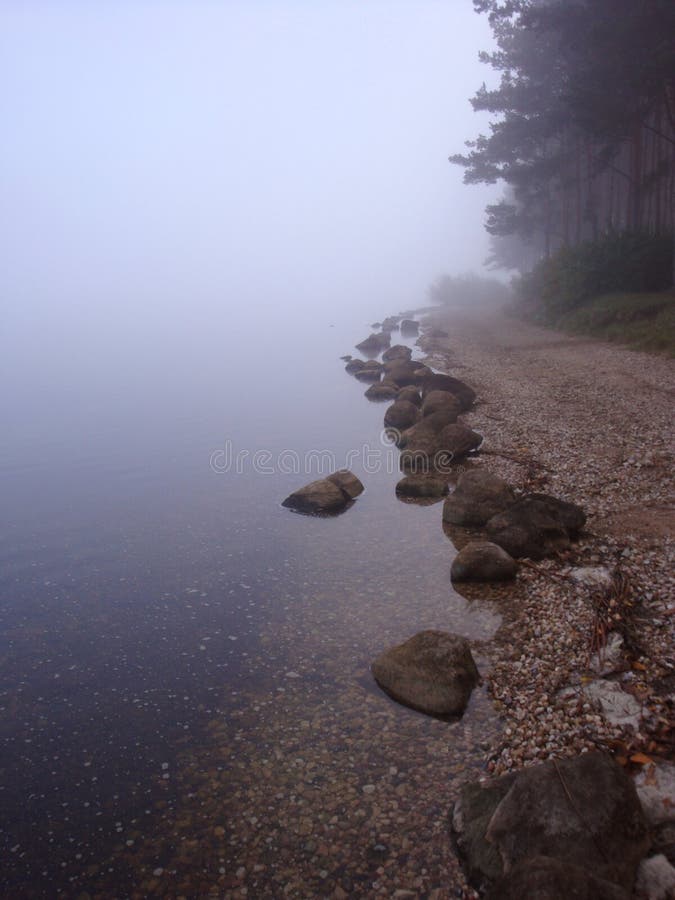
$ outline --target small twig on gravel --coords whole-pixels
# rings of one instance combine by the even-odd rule
[[[556,580],[561,581],[574,582],[569,576],[547,570],[525,559],[519,559],[520,566],[521,565],[531,569],[541,575]]]

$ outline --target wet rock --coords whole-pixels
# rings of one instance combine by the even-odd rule
[[[515,558],[526,557],[538,559],[555,552],[569,547],[571,538],[575,536],[585,522],[585,515],[582,509],[575,505],[544,494],[528,494],[518,500],[505,511],[494,516],[487,522],[486,528],[490,540],[500,545]]]
[[[429,475],[408,475],[401,479],[396,486],[396,493],[401,496],[409,497],[424,498],[443,497],[448,491],[448,485],[445,480]]]
[[[484,837],[498,849],[505,872],[528,859],[543,855],[580,866],[599,878],[608,880],[631,892],[638,864],[647,851],[650,841],[647,825],[633,782],[610,756],[599,751],[522,770],[495,810]]]
[[[418,384],[421,378],[416,374],[420,364],[411,361],[399,359],[384,363],[384,370],[386,377],[397,383],[400,387],[404,387]]]
[[[462,423],[452,423],[444,427],[439,434],[439,450],[446,454],[450,460],[456,460],[461,458],[479,447],[483,441],[483,437],[472,429]]]
[[[451,579],[456,580],[508,580],[514,578],[517,572],[517,564],[514,559],[499,546],[485,541],[475,541],[467,544],[461,549],[453,561],[451,569]]]
[[[443,520],[451,524],[462,526],[482,526],[495,515],[503,511],[515,502],[516,498],[512,489],[504,480],[483,468],[466,472],[461,475],[453,492],[444,503]]]
[[[353,373],[357,380],[374,382],[379,381],[384,368],[378,361],[370,360]]]
[[[471,408],[476,398],[475,391],[463,382],[455,377],[444,374],[438,374],[432,373],[426,376],[422,384],[422,392],[424,396],[432,391],[446,391],[455,395],[461,403],[463,411]]]
[[[403,360],[407,361],[411,360],[412,354],[412,349],[403,345],[393,345],[382,354],[382,360],[388,362],[398,360]]]
[[[409,319],[403,319],[400,324],[401,335],[412,336],[419,334],[419,322],[415,320]]]
[[[354,499],[364,491],[364,487],[359,478],[350,471],[346,469],[341,469],[327,476],[327,480],[333,483],[346,493],[350,499]]]
[[[289,495],[283,502],[282,506],[301,512],[310,514],[321,513],[335,513],[344,509],[352,502],[353,498],[363,491],[363,486],[357,477],[346,470],[342,470],[322,479],[311,482]]]
[[[385,401],[397,399],[400,390],[394,382],[383,381],[372,384],[365,392],[365,397],[370,400],[377,401]]]
[[[421,409],[423,417],[442,410],[455,415],[455,420],[462,411],[462,406],[458,398],[452,393],[445,391],[431,391],[425,395]]]
[[[391,331],[398,330],[399,326],[399,320],[400,320],[398,316],[390,316],[385,318],[381,326],[383,331]]]
[[[398,399],[407,401],[412,403],[419,408],[422,404],[422,400],[421,396],[416,388],[412,386],[401,388],[401,389],[398,395]]]
[[[525,900],[532,897],[538,900],[607,900],[630,900],[631,894],[609,881],[599,878],[580,866],[549,857],[540,856],[525,861],[517,866],[499,881],[487,895],[487,900]]]
[[[345,371],[349,373],[349,374],[353,374],[359,371],[367,365],[367,361],[361,359],[355,358],[350,358],[345,367]]]
[[[420,413],[417,407],[412,403],[402,400],[398,400],[387,409],[385,413],[384,420],[385,427],[395,428],[402,431],[417,423],[420,417]]]
[[[383,652],[373,663],[372,672],[377,682],[391,697],[407,706],[435,716],[455,716],[463,713],[473,689],[479,681],[479,676],[467,639],[444,631],[429,630],[420,632],[405,642]]]
[[[356,345],[357,349],[364,353],[372,355],[376,355],[386,348],[390,346],[391,340],[389,332],[372,333],[368,338]]]

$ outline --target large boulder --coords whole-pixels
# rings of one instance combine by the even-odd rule
[[[407,706],[432,715],[443,717],[461,715],[465,709],[473,689],[479,681],[479,674],[472,656],[468,641],[464,638],[444,631],[428,630],[419,633],[403,643],[385,651],[373,662],[372,671],[377,682],[391,697]]]
[[[433,391],[439,390],[446,391],[455,395],[461,403],[463,410],[468,410],[473,404],[476,398],[475,391],[459,379],[453,377],[445,374],[441,374],[431,373],[426,376],[422,383],[422,390],[423,396]]]
[[[433,436],[436,446],[438,446],[438,436],[447,425],[455,423],[454,414],[446,410],[442,410],[431,414],[421,419],[418,423],[407,430],[401,437],[400,447],[412,446],[421,441],[427,442],[429,436]],[[396,399],[404,399],[400,393]]]
[[[407,475],[400,480],[396,486],[396,494],[403,497],[418,498],[438,498],[444,496],[448,491],[448,486],[447,481],[432,475]]]
[[[390,332],[398,329],[400,317],[396,316],[389,316],[383,320],[381,327],[383,331],[388,331]]]
[[[439,433],[439,449],[451,460],[458,460],[479,447],[483,441],[483,437],[463,423],[453,423],[445,426]]]
[[[430,370],[417,361],[401,359],[395,359],[384,363],[384,370],[386,375],[398,383],[402,387],[419,385],[428,374]]]
[[[378,354],[383,350],[390,346],[391,338],[388,332],[372,333],[368,338],[356,345],[356,348],[362,352],[373,356]]]
[[[330,513],[339,512],[347,507],[364,489],[362,484],[358,478],[347,470],[341,470],[325,478],[314,481],[293,492],[283,501],[282,506],[307,514]]]
[[[507,552],[497,545],[486,541],[474,541],[465,545],[458,553],[451,566],[451,577],[453,581],[468,580],[491,581],[489,580],[508,580],[515,577],[517,570],[517,563]]]
[[[365,397],[370,400],[377,401],[388,401],[397,399],[399,393],[399,389],[395,383],[387,381],[373,383],[365,392]]]
[[[411,360],[412,354],[412,349],[403,345],[393,345],[382,353],[382,359],[387,362],[397,360]]]
[[[538,900],[631,900],[631,894],[612,882],[597,877],[583,867],[548,857],[540,856],[523,861],[497,882],[487,896],[487,900],[525,900],[532,897]]]
[[[462,790],[452,818],[459,848],[466,858],[468,873],[473,883],[482,888],[515,871],[516,867],[534,862],[539,857],[552,858],[566,865],[577,866],[599,879],[613,883],[630,894],[639,862],[648,850],[650,842],[647,824],[632,781],[608,754],[593,752],[568,759],[551,761],[481,784],[468,784]],[[521,896],[541,896],[535,892]]]
[[[503,547],[514,558],[528,557],[534,559],[540,559],[550,554],[570,547],[570,541],[584,525],[586,517],[582,509],[574,504],[543,494],[534,493],[523,496],[504,511],[490,518],[486,526],[489,539]]]
[[[456,395],[446,391],[431,391],[425,395],[421,409],[423,417],[439,411],[446,411],[455,415],[455,420],[462,411],[462,405]]]
[[[466,472],[461,475],[452,494],[446,499],[443,510],[443,520],[448,523],[461,526],[483,526],[491,518],[511,506],[517,500],[514,491],[504,480],[483,468]]]
[[[412,403],[402,400],[398,400],[387,409],[385,413],[384,420],[385,427],[398,429],[400,431],[407,429],[418,422],[420,417],[420,413],[417,407]]]

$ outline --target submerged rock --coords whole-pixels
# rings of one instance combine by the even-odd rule
[[[456,716],[464,712],[473,688],[479,683],[479,676],[467,639],[444,631],[428,630],[419,633],[403,643],[385,651],[373,662],[372,671],[377,682],[391,697],[407,706],[435,716]]]
[[[516,498],[514,491],[504,480],[483,468],[466,472],[461,475],[453,492],[444,503],[443,520],[448,523],[461,526],[483,526],[491,518],[506,509],[515,502]]]
[[[308,514],[323,513],[336,513],[346,508],[364,489],[362,484],[358,478],[347,470],[340,470],[325,478],[314,481],[293,492],[281,503],[284,507]]]
[[[500,545],[515,558],[527,557],[538,559],[556,551],[566,549],[570,546],[570,539],[575,536],[585,523],[585,514],[580,507],[547,495],[534,493],[526,495],[518,500],[505,511],[494,516],[487,522],[486,528],[490,540]]]
[[[451,579],[456,580],[508,580],[514,578],[517,572],[517,564],[513,558],[500,547],[487,541],[475,541],[467,544],[461,549],[453,561],[451,568]]]

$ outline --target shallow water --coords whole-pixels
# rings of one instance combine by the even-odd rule
[[[0,543],[0,772],[2,890],[5,896],[245,896],[325,896],[451,885],[456,866],[446,833],[447,809],[457,785],[479,761],[478,745],[498,727],[481,688],[460,723],[437,722],[396,705],[380,692],[369,675],[369,662],[385,647],[427,627],[447,628],[479,640],[488,638],[500,622],[493,605],[462,600],[449,585],[452,546],[440,527],[440,505],[416,506],[396,500],[397,451],[381,442],[383,406],[363,399],[367,386],[346,375],[339,357],[369,332],[364,322],[332,323],[323,316],[304,328],[301,342],[280,314],[221,338],[194,329],[181,338],[144,347],[141,339],[122,357],[100,335],[93,341],[85,378],[56,354],[37,366],[19,366],[22,394],[3,398],[0,464],[3,510]],[[335,518],[306,518],[279,506],[289,491],[317,476],[317,459],[331,460],[359,474],[367,489],[347,512]]]

